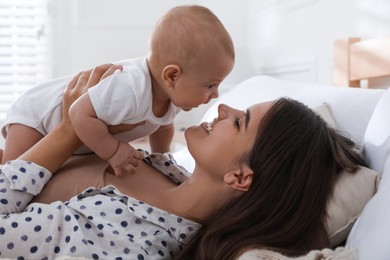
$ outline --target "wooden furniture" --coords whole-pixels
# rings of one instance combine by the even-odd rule
[[[385,36],[385,37],[363,40],[359,38],[352,38],[336,40],[334,43],[334,57],[333,80],[333,84],[339,86],[361,87],[361,80],[367,80],[367,87],[375,87],[376,83],[381,82],[390,82],[390,36]]]

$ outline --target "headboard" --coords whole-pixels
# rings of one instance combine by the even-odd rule
[[[384,82],[387,81],[387,86],[390,81],[390,36],[385,36],[385,37],[363,40],[357,38],[339,39],[334,42],[334,56],[333,79],[333,84],[339,86],[361,87],[361,80],[367,80],[367,87],[375,87],[376,83],[374,83],[380,81]]]

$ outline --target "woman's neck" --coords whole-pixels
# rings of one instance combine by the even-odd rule
[[[105,173],[105,185],[113,185],[118,188],[121,192],[129,196],[133,197],[146,203],[171,213],[202,224],[214,210],[223,204],[226,200],[230,200],[235,194],[232,188],[226,185],[220,180],[212,180],[208,173],[195,169],[193,174],[185,181],[181,184],[177,185],[168,177],[162,174],[152,167],[141,161],[134,174],[126,174],[119,178],[109,173]]]
[[[202,223],[207,220],[211,213],[226,202],[225,201],[230,199],[233,194],[231,189],[221,181],[211,181],[207,175],[203,174],[199,174],[195,171],[185,182],[174,188],[164,191],[162,191],[160,196],[156,198],[156,202],[159,206],[162,209],[177,215],[194,221],[200,223]]]

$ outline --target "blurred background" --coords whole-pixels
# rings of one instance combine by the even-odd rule
[[[197,4],[207,6],[218,16],[232,36],[236,50],[236,63],[231,75],[221,84],[221,93],[225,92],[234,85],[254,75],[265,74],[285,79],[331,85],[332,78],[333,43],[337,39],[351,37],[369,38],[390,35],[390,0],[264,0],[216,1],[208,0],[190,1],[166,0],[162,1],[150,0],[137,1],[133,0],[0,0],[0,122],[4,117],[9,104],[23,91],[43,81],[57,77],[76,73],[103,63],[113,62],[128,58],[134,58],[146,55],[148,50],[148,41],[155,22],[172,6],[187,4]],[[191,124],[198,122],[208,105],[205,105],[193,111],[180,113],[176,121],[177,128],[184,128]]]

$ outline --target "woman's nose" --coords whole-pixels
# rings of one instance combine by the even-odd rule
[[[225,119],[228,115],[227,110],[228,112],[228,106],[224,104],[220,104],[218,107],[218,118],[221,119]]]
[[[245,116],[245,112],[244,111],[235,109],[229,106],[224,104],[220,104],[218,107],[218,114],[219,114],[218,118],[223,119],[230,117],[240,117]]]

